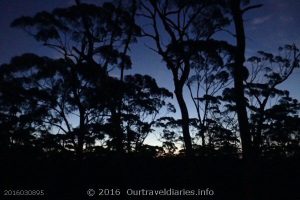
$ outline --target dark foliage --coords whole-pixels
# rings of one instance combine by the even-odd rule
[[[104,3],[100,6],[76,2],[68,8],[58,8],[50,12],[40,12],[31,17],[21,17],[12,22],[11,26],[21,28],[45,46],[56,51],[55,58],[27,53],[12,58],[10,62],[0,66],[0,186],[15,187],[37,187],[41,185],[49,191],[47,198],[86,199],[86,189],[103,184],[110,188],[159,188],[163,187],[196,188],[200,185],[214,189],[217,194],[212,199],[292,199],[296,197],[296,188],[292,181],[299,177],[300,133],[299,101],[280,86],[299,68],[300,54],[296,45],[289,45],[279,48],[279,55],[259,51],[257,56],[245,58],[246,42],[243,17],[245,12],[262,5],[251,5],[249,1],[235,0],[205,1],[166,1],[136,1]],[[139,42],[140,37],[150,38],[155,47],[150,47],[159,55],[173,78],[174,93],[158,85],[154,77],[140,74],[125,75],[125,70],[132,68],[130,49],[133,42]],[[223,31],[232,23],[235,28],[236,45],[218,39],[215,33]],[[175,95],[181,116],[175,119],[175,106],[170,102]],[[156,137],[158,143],[145,142],[150,137]],[[186,98],[191,98],[191,106],[187,103]],[[143,25],[150,21],[150,28]],[[194,117],[189,116],[194,108]]]

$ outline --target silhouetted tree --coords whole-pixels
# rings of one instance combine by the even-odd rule
[[[244,80],[247,79],[248,70],[244,66],[245,59],[246,39],[245,34],[244,21],[243,17],[244,13],[251,9],[257,8],[262,5],[253,5],[247,6],[249,3],[248,1],[238,0],[229,0],[229,4],[230,14],[231,14],[235,29],[236,41],[235,51],[233,55],[235,61],[232,67],[234,83],[234,93],[235,93],[234,97],[235,99],[237,116],[239,124],[239,129],[241,140],[242,147],[243,151],[243,158],[246,160],[251,159],[253,152],[252,148],[251,141],[247,111],[246,106],[247,104],[244,93]],[[243,4],[246,4],[247,7],[242,8]]]
[[[84,131],[84,134],[87,134],[88,130],[87,124],[92,117],[93,120],[93,115],[98,115],[105,110],[102,106],[98,106],[100,103],[104,106],[108,99],[100,99],[96,93],[100,86],[94,90],[94,85],[102,83],[101,75],[103,74],[101,70],[90,65],[84,66],[84,70],[77,69],[76,75],[72,73],[75,68],[73,64],[61,59],[56,60],[45,57],[40,57],[33,54],[25,54],[21,56],[13,58],[10,64],[1,66],[2,71],[2,75],[6,84],[10,84],[11,82],[15,82],[19,85],[18,93],[12,95],[10,90],[3,94],[5,98],[14,98],[19,101],[19,105],[15,105],[17,108],[14,114],[20,118],[21,116],[31,124],[33,129],[32,133],[37,133],[48,134],[51,132],[63,133],[69,135],[74,134],[76,137],[71,140],[71,145],[73,149],[81,149],[79,140],[78,131]],[[74,119],[77,115],[82,120],[76,123]],[[92,74],[97,76],[93,79],[88,79]],[[11,104],[7,100],[5,104]],[[96,103],[94,99],[99,99]],[[81,130],[78,129],[81,125]],[[40,123],[34,125],[33,123]]]
[[[297,67],[299,67],[299,51],[295,45],[287,45],[284,47],[280,47],[279,55],[273,55],[273,54],[260,51],[258,56],[253,56],[247,60],[250,64],[249,71],[251,72],[249,77],[246,82],[246,92],[249,97],[249,108],[252,112],[250,116],[251,122],[251,132],[253,143],[257,156],[261,155],[261,146],[264,145],[262,140],[263,133],[272,127],[274,122],[274,117],[278,120],[279,114],[282,118],[282,123],[289,119],[292,121],[297,120],[290,117],[292,115],[297,113],[297,101],[289,96],[289,91],[278,89],[278,86],[286,81]],[[269,133],[274,132],[270,135],[275,135],[280,132],[287,137],[294,132],[284,125],[283,126],[285,131],[277,128],[277,130],[273,129],[268,131]],[[271,99],[280,98],[278,104],[276,102],[271,104]]]
[[[287,96],[283,96],[279,101],[279,103],[273,106],[265,111],[265,119],[261,129],[260,141],[261,145],[259,151],[263,153],[263,156],[271,158],[274,157],[284,158],[288,157],[292,157],[296,158],[299,154],[300,145],[299,140],[300,132],[300,128],[299,124],[300,120],[298,113],[299,113],[300,105],[297,100]]]
[[[85,116],[87,109],[84,104],[78,84],[82,87],[90,81],[83,81],[80,77],[78,70],[84,70],[87,72],[89,69],[81,69],[89,66],[91,70],[96,67],[98,71],[102,71],[100,76],[103,84],[106,80],[113,80],[108,77],[108,72],[117,67],[120,67],[122,71],[131,67],[131,62],[127,52],[129,45],[139,33],[139,28],[135,24],[131,13],[124,9],[111,3],[104,3],[102,7],[88,4],[83,4],[77,1],[77,5],[68,8],[56,9],[50,13],[48,12],[41,12],[32,17],[22,17],[13,21],[12,26],[20,27],[27,31],[37,40],[41,42],[46,46],[55,49],[71,67],[70,74],[72,74],[71,81],[73,85],[70,90],[73,94],[74,99],[74,103],[78,109],[79,121],[79,126],[76,132],[78,139],[78,154],[81,154],[84,144],[84,138],[86,133],[85,120]],[[123,149],[122,144],[122,134],[120,128],[120,121],[117,113],[119,109],[115,108],[111,111],[111,117],[115,124],[114,135],[118,149]],[[120,94],[120,100],[122,96],[121,90],[119,90]]]
[[[183,140],[179,133],[180,132],[180,128],[182,124],[182,120],[177,120],[172,117],[162,117],[157,120],[156,125],[159,129],[163,129],[160,131],[160,140],[162,143],[163,152],[162,156],[174,156],[174,155],[179,153],[180,142],[184,141]]]
[[[5,72],[8,66],[1,66],[0,69],[1,78],[0,79],[0,123],[1,129],[0,133],[1,141],[1,151],[7,151],[19,146],[31,146],[32,143],[34,143],[34,138],[32,134],[38,129],[41,124],[40,116],[44,116],[47,111],[44,107],[35,105],[36,101],[32,96],[30,100],[22,97],[30,95],[33,93],[38,93],[38,95],[44,95],[38,91],[28,90],[24,92],[22,82],[23,77],[18,77],[15,79],[9,74]]]
[[[127,150],[130,151],[134,150],[138,152],[146,138],[153,130],[153,126],[161,110],[165,110],[167,112],[175,112],[173,105],[167,102],[167,98],[171,98],[173,95],[167,89],[159,87],[156,82],[151,76],[145,75],[136,74],[132,75],[125,76],[123,84],[123,97],[122,106],[120,110],[120,115],[122,122],[122,131],[126,137]],[[111,126],[114,126],[113,122]]]
[[[192,155],[192,142],[189,129],[189,114],[183,94],[184,87],[189,77],[191,68],[191,59],[195,52],[206,51],[214,52],[214,49],[217,42],[212,40],[209,40],[216,31],[227,22],[223,19],[222,15],[218,15],[218,7],[210,6],[211,4],[205,1],[154,1],[150,0],[145,2],[141,1],[142,12],[141,16],[150,21],[151,27],[149,31],[146,27],[143,31],[143,34],[153,40],[156,46],[154,50],[161,56],[167,67],[171,71],[175,88],[174,92],[181,112],[182,124],[182,131],[187,155]],[[197,31],[195,31],[195,24],[199,27]]]
[[[190,78],[188,79],[187,86],[190,93],[191,98],[195,107],[197,115],[197,123],[196,120],[194,124],[198,129],[199,133],[198,134],[201,138],[202,147],[206,145],[205,133],[210,134],[209,126],[207,125],[208,121],[216,118],[221,112],[220,105],[221,107],[221,97],[220,95],[223,89],[229,85],[229,72],[225,65],[227,65],[225,57],[228,56],[228,52],[219,52],[219,56],[217,53],[214,58],[204,53],[196,55],[192,58],[192,69]]]

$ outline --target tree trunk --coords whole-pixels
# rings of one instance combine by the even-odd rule
[[[245,71],[244,67],[245,57],[245,34],[243,18],[243,12],[241,9],[241,0],[231,0],[231,8],[235,27],[236,37],[235,61],[235,64],[233,69],[233,73],[235,94],[236,109],[238,119],[243,155],[244,164],[243,175],[243,192],[245,200],[251,200],[255,199],[255,188],[254,182],[256,173],[255,172],[255,166],[253,163],[253,154],[251,142],[251,138],[248,118],[247,113],[245,97],[244,92],[244,79]]]
[[[253,146],[254,156],[255,158],[259,158],[261,155],[262,136],[263,125],[264,119],[264,107],[261,107],[259,110],[259,117],[257,123],[257,127],[254,131],[253,140]]]
[[[84,123],[84,112],[81,107],[79,110],[80,120],[79,128],[77,138],[78,138],[77,151],[77,158],[81,160],[83,156],[84,139],[85,130]]]
[[[240,134],[243,153],[243,159],[248,160],[249,157],[251,157],[251,139],[248,119],[246,107],[246,102],[245,100],[243,78],[244,80],[243,74],[245,74],[244,70],[245,52],[245,36],[243,20],[242,13],[240,6],[240,0],[232,0],[232,5],[231,3],[232,9],[233,19],[236,31],[236,42],[235,61],[235,65],[233,69],[234,86],[236,98],[235,98]]]
[[[177,86],[177,88],[175,85],[175,93],[179,106],[181,112],[182,120],[182,128],[184,143],[185,143],[186,153],[187,156],[192,156],[193,152],[192,147],[191,137],[189,131],[189,115],[185,100],[184,99],[183,95],[183,91],[182,87]]]
[[[114,143],[116,150],[116,151],[120,153],[124,151],[123,138],[124,140],[121,124],[121,118],[119,113],[117,113],[117,109],[119,108],[113,108],[111,111],[112,128],[113,135],[114,141],[116,143]]]

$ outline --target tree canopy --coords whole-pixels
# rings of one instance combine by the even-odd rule
[[[19,148],[26,148],[42,153],[73,154],[80,159],[89,154],[105,153],[109,152],[130,153],[152,152],[154,156],[172,156],[184,154],[189,156],[230,155],[237,157],[241,153],[246,157],[284,156],[299,156],[299,102],[288,91],[280,87],[299,67],[299,50],[295,44],[280,47],[278,55],[261,51],[246,59],[246,43],[243,14],[262,5],[253,5],[246,1],[233,0],[229,1],[150,1],[109,2],[98,5],[87,4],[76,1],[69,7],[40,12],[32,16],[24,16],[14,20],[10,26],[23,29],[38,42],[56,52],[56,57],[44,56],[27,53],[13,57],[9,63],[0,66],[0,124],[1,152],[14,151]],[[173,80],[174,92],[158,85],[154,77],[142,74],[125,74],[125,70],[132,68],[131,51],[132,43],[144,41],[151,44],[150,49],[158,54]],[[236,44],[231,44],[232,40],[220,39],[216,33],[227,33],[230,26],[235,27]],[[157,136],[160,146],[153,146],[144,143],[146,139]],[[173,94],[177,101],[181,117],[174,119],[175,107],[172,103]],[[189,97],[192,103],[186,104]]]

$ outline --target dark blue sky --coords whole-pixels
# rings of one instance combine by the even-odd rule
[[[265,5],[259,9],[251,10],[245,17],[247,44],[247,53],[249,56],[260,50],[276,52],[278,47],[287,43],[294,43],[300,47],[300,0],[256,0],[252,3],[262,3]],[[55,52],[44,47],[21,30],[13,28],[10,28],[10,24],[14,19],[23,15],[33,15],[37,12],[44,10],[50,11],[57,7],[65,7],[73,4],[74,0],[0,0],[0,25],[1,29],[0,34],[0,64],[8,62],[14,56],[28,52],[32,52],[41,55],[56,56]],[[132,46],[132,53],[133,69],[125,73],[136,73],[149,74],[156,78],[160,86],[166,87],[172,91],[173,89],[171,76],[158,56],[144,45],[148,41],[142,41],[138,44]],[[290,90],[292,95],[300,100],[300,90],[298,89],[300,85],[300,70],[297,70],[293,75],[282,87]],[[93,2],[100,3],[104,1],[82,0],[82,2]]]

